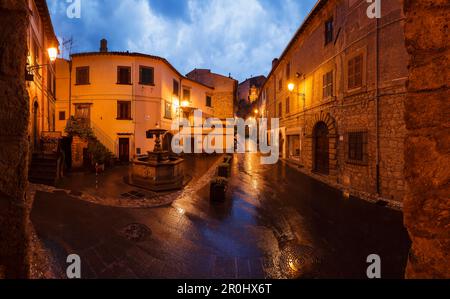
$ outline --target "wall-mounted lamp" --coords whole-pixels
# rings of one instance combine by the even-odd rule
[[[35,65],[31,66],[27,65],[26,71],[26,80],[29,81],[33,81],[34,79],[34,77],[33,72],[46,66],[50,65],[55,61],[56,61],[58,53],[58,49],[54,47],[51,47],[47,49],[47,51],[50,62],[49,64]]]

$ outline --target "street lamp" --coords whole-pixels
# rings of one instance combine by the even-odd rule
[[[58,49],[54,47],[51,47],[47,49],[50,61],[51,62],[57,61],[56,60],[58,53]]]
[[[293,92],[295,88],[295,84],[293,83],[289,83],[288,86],[288,90],[291,92]]]
[[[47,53],[49,58],[50,63],[46,64],[29,66],[27,62],[26,73],[26,80],[29,81],[33,81],[34,79],[33,72],[46,66],[52,65],[52,63],[56,61],[58,53],[58,49],[54,47],[51,47],[47,49]]]

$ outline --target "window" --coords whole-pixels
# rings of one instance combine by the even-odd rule
[[[191,93],[190,89],[185,88],[184,90],[183,88],[183,101],[189,101],[190,103]]]
[[[323,98],[325,99],[333,96],[333,71],[331,71],[323,75]]]
[[[172,119],[172,104],[170,102],[166,101],[165,102],[165,108],[164,117],[168,119]]]
[[[208,107],[212,107],[212,100],[211,96],[208,96],[207,94],[206,99],[206,106]]]
[[[59,120],[62,121],[66,120],[66,115],[65,113],[67,112],[63,111],[59,111]]]
[[[148,67],[140,66],[139,73],[139,84],[144,85],[154,85],[154,68],[150,67]]]
[[[286,100],[286,114],[289,114],[290,112],[290,100],[289,96]]]
[[[175,80],[174,78],[173,83],[173,95],[179,96],[179,84],[178,80]]]
[[[331,19],[325,22],[325,45],[326,45],[333,41],[333,19]]]
[[[119,66],[117,69],[117,84],[121,84],[130,85],[131,83],[131,67],[127,67]]]
[[[141,155],[141,148],[136,148],[136,153],[137,155]]]
[[[280,101],[278,111],[278,115],[281,119],[282,115],[282,104]]]
[[[86,85],[90,84],[89,71],[89,67],[77,67],[76,70],[76,85]]]
[[[90,118],[90,105],[88,104],[75,104],[75,119],[80,120],[89,120]]]
[[[281,78],[279,81],[279,91],[282,91],[283,87],[283,81]]]
[[[129,101],[118,101],[117,104],[117,119],[120,120],[131,120],[131,102]]]
[[[286,79],[289,80],[290,78],[291,70],[291,66],[289,62],[286,66]]]
[[[367,132],[363,131],[358,132],[349,132],[348,135],[347,148],[348,148],[347,152],[347,156],[348,162],[352,163],[367,163]]]
[[[357,88],[362,87],[362,78],[363,60],[362,55],[358,55],[348,61],[348,89],[353,89]]]

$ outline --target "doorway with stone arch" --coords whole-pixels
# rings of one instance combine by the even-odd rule
[[[313,171],[322,174],[328,175],[330,171],[329,154],[329,132],[328,127],[325,123],[321,121],[316,124],[313,130]]]

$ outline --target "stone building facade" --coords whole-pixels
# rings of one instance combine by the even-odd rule
[[[407,77],[407,53],[405,48],[403,31],[404,15],[400,0],[383,1],[381,19],[370,19],[366,13],[370,4],[361,0],[319,0],[278,60],[274,60],[273,67],[259,97],[259,109],[262,116],[280,118],[280,152],[282,157],[301,166],[305,172],[325,182],[335,185],[352,194],[386,199],[394,204],[400,204],[403,200],[405,189],[403,142],[405,136],[404,105]]]
[[[30,123],[29,127],[30,137],[30,145],[33,151],[40,151],[40,142],[43,132],[54,132],[56,115],[55,108],[55,93],[56,85],[55,64],[51,62],[47,50],[50,48],[58,48],[59,44],[53,29],[47,5],[45,0],[27,0],[30,13],[30,22],[28,28],[27,44],[28,48],[27,62],[29,67],[34,68],[28,72],[32,76],[27,76],[27,81],[26,85],[30,100]]]
[[[208,69],[195,69],[188,73],[186,77],[212,87],[214,88],[212,96],[212,106],[214,110],[214,115],[222,120],[229,118],[233,118],[235,109],[234,104],[236,100],[236,95],[238,82],[230,76],[228,77],[212,72]]]

